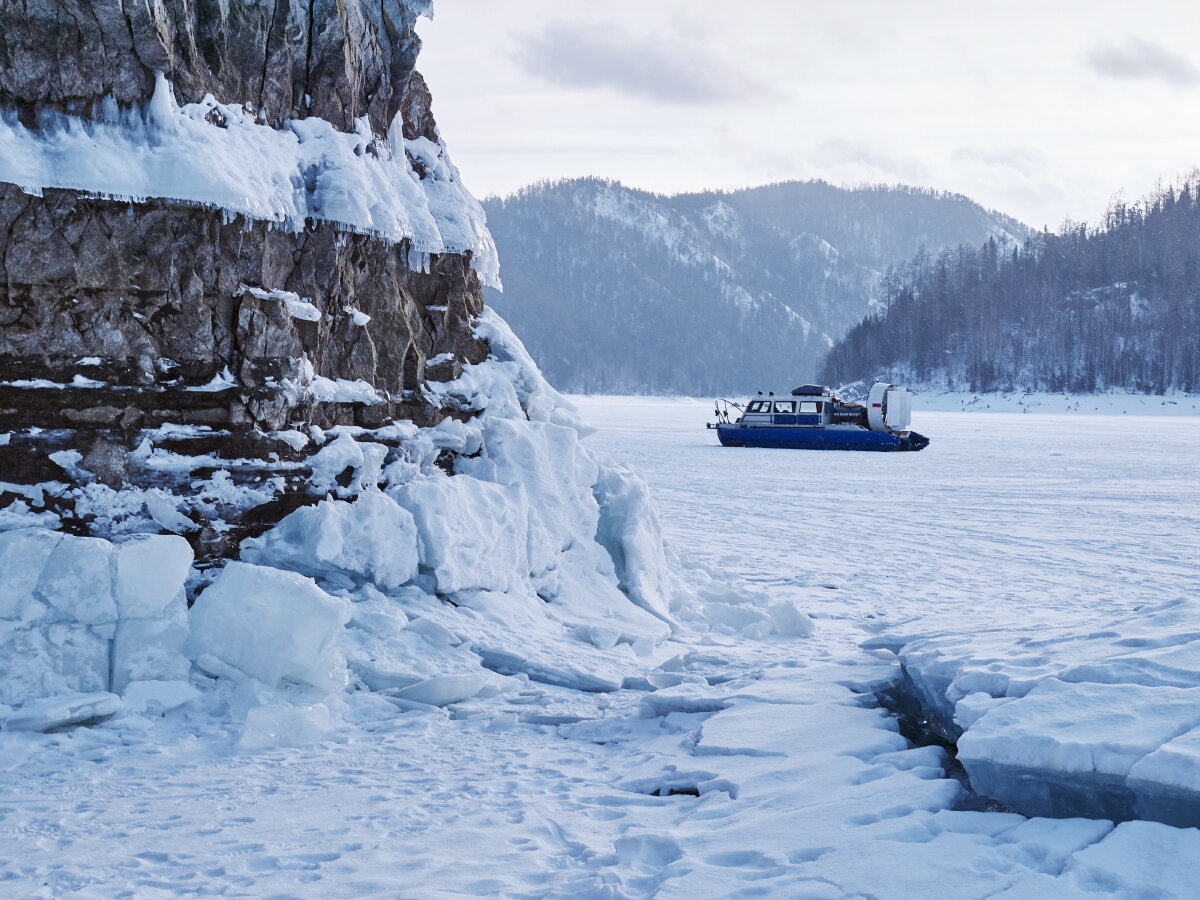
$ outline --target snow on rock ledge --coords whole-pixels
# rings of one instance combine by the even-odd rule
[[[422,136],[405,140],[399,115],[384,138],[373,135],[367,118],[358,119],[356,132],[348,133],[317,117],[289,121],[279,130],[256,122],[254,115],[239,104],[219,104],[210,95],[201,102],[178,107],[168,81],[159,73],[153,97],[143,109],[122,110],[111,100],[102,106],[102,118],[93,122],[74,116],[48,116],[36,131],[23,126],[12,112],[0,114],[0,179],[39,197],[45,188],[75,189],[93,196],[133,200],[160,198],[218,208],[300,232],[308,219],[322,220],[393,242],[408,240],[414,252],[413,263],[424,263],[431,254],[471,252],[473,266],[485,283],[499,288],[499,262],[482,207],[465,187],[442,142]]]

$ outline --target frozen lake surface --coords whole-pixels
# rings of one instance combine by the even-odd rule
[[[660,508],[665,533],[675,550],[774,591],[792,591],[807,598],[815,615],[878,617],[892,624],[914,618],[998,624],[1030,616],[1094,615],[1195,593],[1200,542],[1200,417],[1174,418],[1122,415],[914,412],[914,428],[934,440],[929,450],[913,453],[784,452],[752,448],[722,448],[703,425],[712,408],[704,401],[575,397],[587,421],[601,432],[588,440],[640,469],[649,480]]]
[[[1191,897],[1200,881],[1200,832],[1155,821],[1113,821],[975,811],[939,746],[911,747],[873,696],[900,673],[895,651],[961,742],[1002,783],[1011,769],[1036,787],[1057,771],[1064,792],[1098,779],[1132,815],[1188,806],[1200,741],[1189,740],[1200,659],[1194,652],[1200,486],[1196,481],[1200,418],[914,411],[914,426],[934,441],[921,453],[878,454],[721,448],[705,429],[706,401],[577,398],[585,419],[598,428],[587,444],[643,471],[654,493],[669,546],[702,601],[719,611],[730,588],[793,601],[817,623],[810,637],[767,637],[753,630],[679,634],[663,648],[645,682],[603,693],[528,683],[525,689],[439,711],[361,720],[320,743],[248,753],[223,722],[184,714],[155,724],[137,717],[49,736],[0,734],[0,896],[168,897],[183,894],[238,896],[801,897]]]

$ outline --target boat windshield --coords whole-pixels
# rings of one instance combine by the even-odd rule
[[[763,400],[754,400],[749,403],[746,410],[747,413],[754,413],[771,412],[771,401]]]

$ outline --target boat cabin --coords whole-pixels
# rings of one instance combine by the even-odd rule
[[[814,425],[831,424],[832,398],[819,399],[799,398],[783,399],[770,397],[751,400],[748,404],[742,418],[742,424],[746,426],[761,425]]]
[[[765,397],[761,394],[749,401],[738,423],[744,427],[785,426],[815,426],[854,425],[864,428],[869,428],[867,407],[862,404],[843,401],[834,395],[830,388],[814,385],[804,385],[792,390],[791,395],[780,395],[770,392]]]

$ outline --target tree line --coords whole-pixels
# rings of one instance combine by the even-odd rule
[[[1200,175],[1198,171],[1131,204],[1115,197],[1098,227],[1067,221],[1056,234],[1045,230],[1018,243],[991,237],[979,247],[962,246],[933,255],[923,252],[885,275],[883,309],[857,324],[828,354],[822,375],[835,385],[873,376],[975,391],[1022,390],[1090,392],[1112,389],[1157,393],[1200,390]]]

